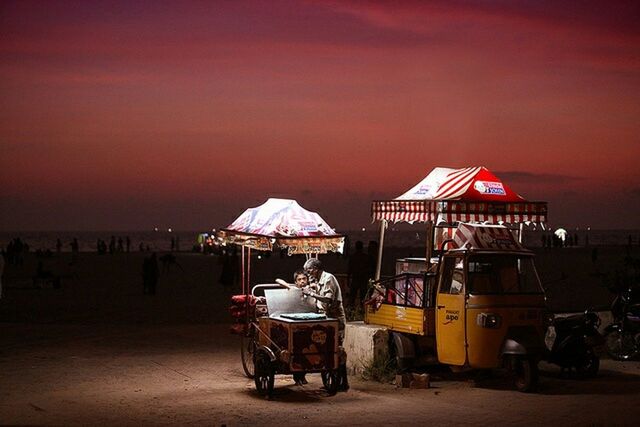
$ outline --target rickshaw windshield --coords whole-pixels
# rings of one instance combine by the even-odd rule
[[[529,256],[505,255],[488,254],[470,256],[468,264],[468,277],[469,281],[468,292],[475,295],[486,294],[539,294],[543,292],[533,261],[533,257]]]

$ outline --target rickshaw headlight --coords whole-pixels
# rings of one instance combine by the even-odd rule
[[[493,313],[481,313],[477,315],[477,325],[486,328],[491,328],[496,329],[500,327],[501,323],[501,316],[497,314]]]

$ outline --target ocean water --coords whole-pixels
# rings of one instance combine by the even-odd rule
[[[148,245],[150,250],[159,251],[167,251],[171,249],[171,239],[177,240],[180,251],[191,251],[196,243],[199,231],[162,231],[133,231],[127,232],[117,231],[74,231],[0,232],[0,247],[5,248],[11,240],[18,237],[29,245],[30,250],[50,250],[55,252],[57,238],[62,242],[62,251],[70,252],[72,239],[78,238],[80,252],[96,252],[98,239],[104,240],[108,246],[112,236],[116,239],[116,244],[120,237],[125,245],[127,235],[131,242],[131,251],[138,251],[141,243],[145,250]],[[634,245],[640,244],[640,230],[569,230],[574,242],[577,235],[577,246],[592,245],[625,245],[630,242]],[[385,246],[396,247],[425,247],[426,233],[423,227],[416,225],[414,230],[389,228],[385,234]],[[378,240],[380,231],[372,227],[368,229],[342,232],[348,236],[351,249],[358,240],[363,241],[366,249],[369,241]],[[542,234],[549,236],[551,232],[525,230],[524,237],[524,246],[533,248],[542,246]]]

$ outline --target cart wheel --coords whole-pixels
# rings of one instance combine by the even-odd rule
[[[248,378],[253,379],[255,374],[254,357],[256,343],[252,332],[247,336],[242,335],[241,340],[241,352],[242,364],[245,374]],[[250,331],[254,330],[251,327]]]
[[[264,350],[258,350],[254,355],[254,361],[255,373],[254,379],[257,391],[267,397],[271,397],[273,392],[275,371],[269,356]]]
[[[338,374],[338,370],[326,370],[321,372],[321,376],[324,387],[330,395],[334,395],[337,393],[339,382]]]

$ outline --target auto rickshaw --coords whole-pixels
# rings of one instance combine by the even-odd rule
[[[400,368],[407,368],[414,363],[437,362],[459,368],[488,369],[505,367],[512,371],[516,388],[521,391],[531,391],[535,389],[538,377],[537,364],[545,350],[544,338],[546,329],[545,298],[533,261],[533,254],[521,246],[507,227],[496,225],[479,225],[460,223],[452,239],[442,243],[439,257],[428,271],[403,272],[389,279],[378,281],[374,287],[374,294],[366,308],[364,320],[368,323],[384,325],[392,330],[393,347]],[[399,260],[401,264],[427,265],[423,258]]]

